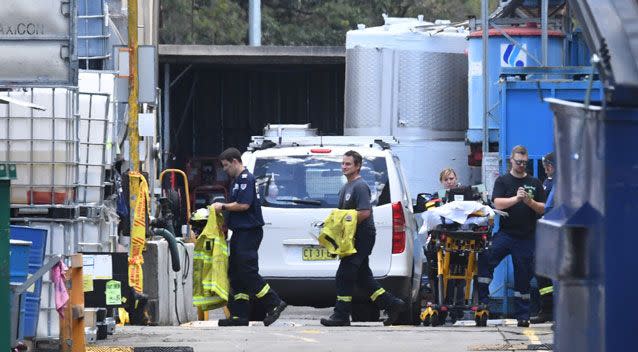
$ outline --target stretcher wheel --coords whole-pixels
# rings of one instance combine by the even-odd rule
[[[431,319],[430,323],[432,327],[438,326],[441,325],[440,320],[440,316],[438,311],[433,311],[435,312],[431,315]]]
[[[431,323],[431,316],[427,316],[423,321],[423,326],[429,326]]]
[[[479,311],[475,316],[475,322],[477,327],[486,327],[489,314],[487,311]]]
[[[428,306],[421,314],[420,318],[422,321],[424,326],[436,326],[436,318],[435,313],[438,317],[438,311],[431,306]]]
[[[437,325],[445,325],[446,320],[449,314],[449,311],[441,311],[438,318],[439,320],[439,324]]]

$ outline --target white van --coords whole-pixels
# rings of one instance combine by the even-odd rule
[[[399,160],[391,151],[388,144],[361,137],[301,137],[279,144],[277,140],[259,139],[254,150],[246,152],[242,157],[244,164],[257,179],[257,190],[262,203],[262,210],[265,223],[263,240],[259,252],[260,273],[288,304],[304,306],[325,307],[334,305],[336,299],[335,286],[335,276],[339,263],[337,259],[330,257],[325,249],[318,245],[316,228],[338,204],[338,192],[346,180],[341,171],[342,155],[349,150],[357,150],[364,158],[361,175],[370,187],[376,231],[376,243],[368,261],[373,274],[383,287],[409,303],[409,308],[399,320],[403,323],[417,323],[420,310],[420,291],[423,252],[421,240],[417,237],[418,230],[411,201]],[[378,311],[363,292],[355,292],[353,303],[353,320],[365,321],[379,319]]]

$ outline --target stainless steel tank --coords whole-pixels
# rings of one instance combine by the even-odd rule
[[[345,108],[345,135],[390,135],[412,139],[431,138],[455,138],[467,129],[467,33],[464,28],[452,27],[444,22],[438,23],[425,22],[420,19],[386,18],[384,26],[365,28],[349,31],[346,36],[346,85]]]

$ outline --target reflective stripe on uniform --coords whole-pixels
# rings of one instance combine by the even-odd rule
[[[514,293],[514,297],[521,298],[523,300],[530,300],[530,295],[529,293],[525,294],[521,294],[520,292],[516,291]]]
[[[234,300],[244,300],[248,301],[249,299],[249,295],[245,293],[238,293],[234,295]]]
[[[225,300],[217,296],[212,297],[210,296],[194,296],[193,299],[193,304],[194,306],[198,306],[210,304],[217,304],[225,301]]]
[[[352,300],[352,296],[337,296],[337,301],[347,302],[351,302]]]
[[[477,279],[478,283],[490,284],[492,280],[492,278],[486,277],[478,277]]]
[[[544,295],[548,294],[553,293],[553,286],[549,286],[539,289],[539,291],[540,295]]]
[[[269,292],[270,288],[269,284],[265,284],[261,290],[255,295],[258,298],[262,298]]]
[[[372,301],[374,301],[381,295],[386,292],[384,289],[385,288],[380,288],[374,292],[370,297]]]
[[[228,293],[224,288],[210,280],[203,280],[202,283],[202,287],[206,290],[211,291],[215,291],[223,298],[227,298],[228,297]]]

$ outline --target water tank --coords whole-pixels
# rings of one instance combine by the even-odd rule
[[[421,19],[395,18],[386,17],[384,26],[365,28],[361,24],[357,30],[348,31],[346,36],[345,127],[344,134],[349,135],[392,135],[399,138],[421,139],[462,135],[467,127],[467,58],[465,54],[468,34],[464,28],[450,26],[447,21],[425,22]]]
[[[511,41],[499,31],[495,29],[489,30],[488,58],[489,104],[491,111],[489,122],[490,133],[489,138],[490,142],[498,142],[498,134],[500,110],[498,104],[499,100],[498,83],[501,67],[520,67],[541,66],[542,55],[541,50],[541,30],[537,28],[519,27],[503,28],[504,33],[515,40],[525,51]],[[483,54],[482,31],[474,31],[469,36],[469,48],[468,52],[469,60],[468,76],[469,116],[467,139],[470,143],[480,143],[483,139],[483,95],[482,64]],[[563,66],[563,44],[564,34],[560,31],[548,31],[548,66]]]

